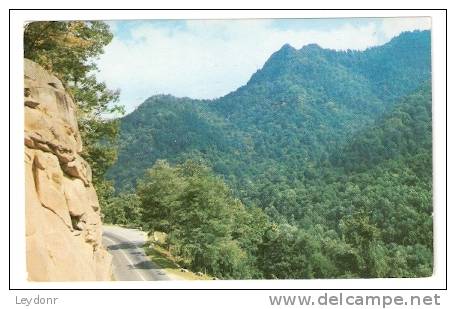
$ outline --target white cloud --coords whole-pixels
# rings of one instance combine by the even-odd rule
[[[420,18],[387,18],[383,19],[382,23],[381,30],[387,38],[391,38],[396,36],[405,31],[422,30],[426,30],[431,28],[431,17],[422,17]]]
[[[316,43],[325,48],[340,49],[364,49],[370,46],[382,44],[387,40],[405,30],[430,28],[423,20],[386,19],[381,22],[373,21],[356,26],[349,23],[328,30],[291,27],[287,29],[271,27],[271,21],[265,20],[210,20],[186,21],[186,27],[157,27],[150,23],[139,23],[132,27],[130,39],[116,37],[106,49],[98,63],[100,69],[99,78],[106,81],[110,88],[121,88],[121,102],[130,111],[149,96],[162,93],[195,98],[213,98],[222,96],[246,83],[252,74],[261,67],[271,54],[280,48],[283,44],[288,43],[297,48],[310,43]],[[113,23],[118,32],[120,26]]]

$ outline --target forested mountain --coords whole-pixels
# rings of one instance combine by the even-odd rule
[[[232,175],[246,181],[246,174],[257,178],[259,173],[276,173],[277,169],[311,167],[326,161],[329,155],[337,146],[370,125],[390,109],[403,95],[413,92],[430,78],[430,33],[417,31],[403,34],[383,46],[371,48],[363,52],[356,51],[340,52],[322,49],[316,45],[309,45],[297,50],[287,44],[271,56],[262,69],[255,73],[246,85],[220,99],[209,101],[201,101],[162,95],[149,98],[132,113],[122,118],[119,160],[109,173],[119,189],[131,185],[150,166],[158,159],[167,159],[175,163],[185,157],[205,159],[216,172],[228,177]]]
[[[432,151],[431,55],[429,31],[405,32],[384,45],[361,51],[338,51],[323,49],[316,45],[308,45],[298,50],[286,45],[272,55],[244,86],[221,98],[213,100],[195,100],[162,95],[150,97],[133,112],[121,119],[118,160],[108,173],[118,190],[126,192],[134,189],[146,170],[161,159],[177,165],[176,169],[159,162],[148,175],[172,178],[174,182],[192,186],[193,178],[181,171],[193,166],[188,160],[206,166],[225,182],[235,201],[227,197],[230,205],[236,205],[237,198],[248,209],[260,210],[267,215],[268,224],[263,222],[261,236],[256,235],[254,244],[236,235],[234,226],[227,227],[223,242],[252,257],[228,277],[302,278],[317,277],[405,277],[427,276],[432,273]],[[183,205],[184,194],[173,193],[162,197],[167,201],[172,196],[179,196],[179,205]],[[218,183],[209,176],[197,176],[210,179],[199,182]],[[147,180],[143,180],[138,187],[145,189]],[[214,268],[218,276],[223,276],[224,271]]]

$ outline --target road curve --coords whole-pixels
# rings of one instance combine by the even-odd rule
[[[146,281],[171,280],[162,269],[148,259],[142,247],[146,240],[146,234],[138,230],[122,228],[115,226],[103,226],[103,244],[111,254],[113,257],[113,270],[114,276],[117,281]]]

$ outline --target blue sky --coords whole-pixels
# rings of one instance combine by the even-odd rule
[[[114,38],[98,61],[99,70],[98,79],[105,81],[110,88],[117,88],[121,90],[121,104],[125,105],[128,113],[151,95],[160,94],[171,94],[175,96],[203,99],[213,99],[224,95],[245,84],[253,73],[261,67],[271,54],[287,43],[298,49],[307,44],[316,43],[323,47],[340,50],[353,49],[362,50],[369,47],[383,44],[404,31],[430,29],[430,19],[424,18],[354,18],[332,19],[274,19],[228,20],[155,20],[109,21]]]

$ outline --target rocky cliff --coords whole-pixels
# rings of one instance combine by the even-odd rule
[[[32,61],[25,59],[24,66],[24,118],[26,222],[26,242],[28,279],[34,281],[111,280],[111,257],[102,245],[100,210],[97,196],[91,181],[91,168],[80,155],[82,144],[76,118],[76,107],[71,97],[57,78]]]

